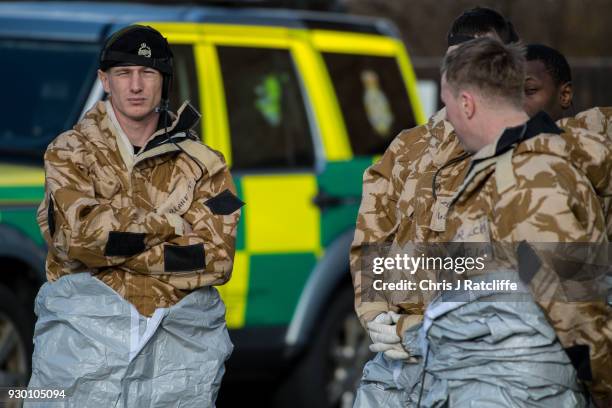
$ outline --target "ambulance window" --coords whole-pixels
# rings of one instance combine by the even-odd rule
[[[0,100],[0,110],[2,117],[0,124],[0,151],[6,158],[16,153],[26,156],[41,158],[49,142],[60,133],[72,127],[77,120],[96,76],[98,47],[94,44],[71,42],[19,39],[0,39],[0,76],[2,80],[3,96]]]
[[[261,169],[299,167],[311,167],[314,162],[314,151],[309,123],[302,93],[293,62],[289,51],[280,49],[219,46],[217,50],[222,73],[231,138],[233,169]]]
[[[369,56],[363,55],[328,53],[323,53],[324,59],[330,75],[344,118],[354,156],[370,155],[383,153],[386,148],[393,139],[402,129],[414,127],[415,121],[409,97],[401,75],[397,61],[392,57]]]
[[[189,100],[191,104],[199,111],[199,91],[195,66],[195,62],[192,45],[176,44],[170,45],[174,58],[173,62],[174,66],[174,76],[170,93],[170,109],[175,113],[185,100]]]

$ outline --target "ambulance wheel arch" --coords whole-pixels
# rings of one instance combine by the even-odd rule
[[[34,242],[14,226],[7,223],[0,223],[0,268],[4,269],[8,267],[12,276],[18,276],[23,279],[29,281],[36,289],[46,281],[45,263],[46,255],[46,248],[42,248]],[[2,277],[4,270],[0,270],[0,284],[7,284],[7,280]]]
[[[285,342],[288,347],[298,350],[307,344],[315,331],[318,318],[325,312],[329,300],[333,297],[335,289],[343,285],[350,284],[349,260],[348,255],[355,230],[349,230],[342,234],[331,244],[327,248],[323,257],[319,260],[315,269],[310,275],[302,293],[287,332]]]
[[[33,327],[34,317],[33,313],[34,307],[34,299],[41,285],[47,280],[45,269],[46,248],[39,246],[14,226],[6,224],[0,224],[0,285],[8,289],[18,301],[20,308],[27,312],[28,318]]]
[[[34,309],[34,300],[38,289],[46,278],[44,270],[44,259],[45,251],[39,247],[14,227],[6,224],[0,224],[0,379],[0,387],[14,387],[27,385],[31,366],[31,357],[33,349],[32,339],[35,320]],[[27,253],[27,260],[23,255]]]
[[[38,246],[12,225],[0,224],[0,387],[14,387],[27,385],[31,366],[31,359],[33,348],[32,340],[35,320],[34,309],[34,302],[37,291],[46,279],[44,267],[45,250]]]
[[[0,283],[0,387],[25,387],[28,382],[31,366],[31,358],[33,349],[33,345],[31,340],[33,335],[33,318],[28,311],[23,309],[19,300],[15,295],[13,290]],[[0,402],[5,402],[1,398]]]
[[[321,314],[317,327],[313,330],[311,343],[301,356],[297,358],[293,369],[281,386],[276,396],[277,406],[314,407],[336,407],[353,406],[356,389],[361,378],[364,364],[371,356],[368,347],[369,341],[355,314],[353,307],[353,290],[349,284],[343,284],[334,289],[334,296],[330,299],[325,312]]]
[[[369,341],[357,318],[353,306],[353,290],[350,275],[348,254],[354,233],[352,229],[343,233],[329,246],[306,284],[288,330],[285,341],[288,349],[294,351],[295,367],[277,395],[278,402],[281,406],[288,401],[301,401],[302,406],[340,406],[352,405],[354,398],[354,392],[361,377],[363,366],[370,356],[368,348]]]

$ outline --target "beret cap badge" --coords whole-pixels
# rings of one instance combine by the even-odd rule
[[[147,58],[150,58],[151,56],[151,49],[146,43],[142,43],[139,48],[138,53],[139,56],[143,56]]]

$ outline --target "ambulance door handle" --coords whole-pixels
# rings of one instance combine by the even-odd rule
[[[333,208],[341,206],[359,204],[360,200],[360,197],[348,196],[340,196],[328,194],[324,189],[320,189],[317,195],[313,199],[313,203],[317,206],[322,210]]]

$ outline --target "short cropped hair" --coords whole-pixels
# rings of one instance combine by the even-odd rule
[[[447,36],[447,42],[449,46],[458,44],[473,38],[483,36],[490,33],[495,33],[504,44],[508,44],[518,42],[519,38],[511,22],[505,19],[503,16],[493,9],[481,7],[476,7],[465,11],[454,20]]]
[[[555,49],[541,44],[529,44],[527,47],[526,57],[527,61],[541,61],[544,65],[546,69],[553,79],[556,86],[559,86],[572,81],[571,69],[564,55]]]
[[[454,92],[468,88],[478,91],[482,95],[489,98],[501,99],[519,108],[522,104],[524,90],[525,72],[525,64],[524,47],[518,44],[511,44],[505,45],[495,39],[487,37],[482,37],[466,42],[446,55],[443,61],[441,69],[442,75],[446,75],[446,81]]]

